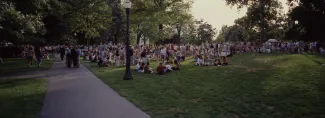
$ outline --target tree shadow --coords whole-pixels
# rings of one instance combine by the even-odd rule
[[[46,89],[45,88],[45,81],[37,79],[31,79],[25,78],[27,79],[18,79],[14,80],[10,79],[6,80],[1,80],[0,83],[0,111],[1,117],[6,118],[34,118],[38,117],[38,115],[41,109],[43,100],[45,93]]]
[[[1,96],[0,101],[0,113],[2,118],[38,118],[43,104],[44,93],[37,93],[28,95],[11,97],[7,96]]]
[[[318,65],[322,65],[323,63],[320,61],[316,59],[310,57],[313,56],[316,58],[325,58],[325,56],[319,55],[303,55],[312,61],[318,64]]]

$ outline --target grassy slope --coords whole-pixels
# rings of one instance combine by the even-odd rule
[[[3,118],[37,118],[40,111],[42,107],[42,105],[44,94],[46,90],[46,80],[42,79],[22,79],[20,80],[1,80],[0,83],[0,117]]]
[[[305,55],[292,55],[266,54],[244,54],[233,57],[229,60],[231,65],[226,67],[195,67],[190,60],[184,62],[181,71],[169,73],[168,75],[159,76],[155,75],[147,75],[133,72],[134,77],[134,81],[123,81],[124,68],[111,67],[107,68],[98,68],[93,64],[85,63],[95,74],[111,87],[150,115],[155,118],[190,117],[196,118],[235,117],[266,118],[271,117],[325,117],[325,66],[320,66],[320,63],[325,63],[325,56]],[[151,66],[156,67],[157,63]]]

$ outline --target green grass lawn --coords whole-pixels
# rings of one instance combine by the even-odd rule
[[[21,79],[19,80],[0,80],[0,117],[3,118],[38,118],[39,113],[42,107],[42,104],[46,89],[46,80],[44,79]]]
[[[191,59],[182,63],[182,70],[160,76],[152,74],[133,73],[134,81],[122,81],[125,69],[120,67],[97,68],[95,63],[82,62],[93,71],[97,76],[123,96],[154,118],[172,118],[176,117],[193,118],[238,118],[242,117],[251,118],[295,118],[299,117],[310,118],[318,118],[325,117],[325,66],[320,65],[325,62],[325,56],[295,54],[291,55],[273,54],[249,54],[242,54],[229,58],[230,65],[225,67],[196,67]],[[157,63],[151,65],[155,68]]]
[[[53,56],[51,56],[50,60],[43,59],[43,61],[39,69],[37,66],[36,61],[34,61],[32,66],[28,67],[27,64],[27,59],[17,58],[5,58],[3,61],[5,62],[0,64],[0,75],[9,75],[22,73],[35,71],[38,70],[43,70],[50,69],[52,67],[53,61]]]

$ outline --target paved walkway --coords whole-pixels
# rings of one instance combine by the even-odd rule
[[[95,76],[95,75],[83,66],[79,68],[67,68],[62,60],[55,60],[52,69],[48,73],[48,79],[47,93],[44,101],[44,105],[39,118],[150,118],[150,116],[145,113],[121,96]]]

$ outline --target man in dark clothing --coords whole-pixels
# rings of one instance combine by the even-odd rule
[[[62,46],[61,46],[59,51],[61,59],[62,61],[64,58],[66,49],[65,51],[65,48]]]
[[[71,53],[70,57],[73,63],[74,67],[79,67],[79,55],[80,55],[77,49],[75,48],[74,47],[71,51]]]
[[[35,56],[37,59],[37,63],[39,68],[42,61],[42,58],[43,56],[40,48],[38,47],[36,47],[34,51],[35,52]]]

